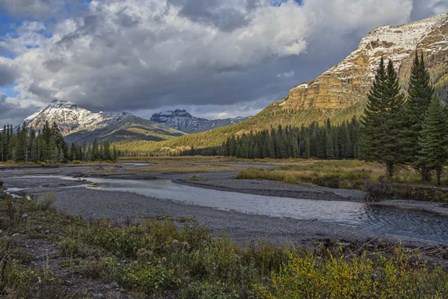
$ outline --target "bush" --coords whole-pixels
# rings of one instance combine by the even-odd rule
[[[56,193],[52,192],[46,192],[37,198],[37,208],[43,211],[45,211],[49,209],[56,201]]]
[[[318,260],[315,255],[309,252],[302,253],[290,252],[288,262],[281,268],[280,272],[272,274],[272,286],[260,284],[254,286],[259,297],[272,299],[277,298],[281,299],[306,298],[431,298],[444,298],[448,293],[448,278],[444,269],[436,269],[431,272],[427,271],[425,263],[418,261],[411,262],[406,253],[402,249],[397,249],[393,257],[387,258],[378,254],[370,258],[365,254],[348,259],[342,253],[332,254]]]

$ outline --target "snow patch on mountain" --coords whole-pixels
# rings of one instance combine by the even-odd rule
[[[112,119],[119,117],[118,115],[111,113],[96,113],[80,107],[69,101],[55,99],[45,108],[31,115],[25,119],[26,126],[38,130],[42,129],[47,121],[51,124],[54,122],[58,125],[63,135],[66,136],[73,133],[86,130],[90,131],[99,128],[107,126]]]
[[[174,110],[171,110],[155,113],[151,116],[150,120],[164,125],[171,128],[187,133],[195,133],[210,130],[216,128],[225,126],[241,122],[247,119],[247,117],[238,117],[234,118],[220,119],[210,120],[193,116],[188,112],[184,109],[178,109]]]
[[[363,66],[360,57],[366,57],[368,60],[368,76],[373,79],[381,57],[382,56],[386,59],[391,59],[398,70],[404,58],[408,57],[410,52],[415,51],[419,43],[428,33],[432,32],[446,23],[448,14],[442,14],[434,17],[424,19],[406,24],[397,26],[384,26],[373,30],[364,37],[359,44],[358,48],[341,62],[335,66],[329,69],[326,73],[335,73],[342,74],[353,73],[354,70],[359,69]],[[425,54],[430,54],[434,51],[440,51],[440,49],[426,49]],[[441,46],[448,47],[448,42]]]

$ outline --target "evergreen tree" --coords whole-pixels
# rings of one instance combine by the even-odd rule
[[[27,131],[25,127],[26,126],[19,126],[17,129],[17,141],[15,147],[15,158],[13,158],[17,161],[27,161]]]
[[[380,147],[381,145],[378,140],[382,133],[381,130],[381,126],[384,120],[383,113],[384,113],[385,93],[387,76],[383,56],[380,61],[380,64],[376,72],[375,79],[368,94],[368,101],[364,113],[364,115],[361,120],[362,127],[361,128],[361,134],[360,147],[363,159],[368,160],[379,160],[381,157]]]
[[[360,146],[361,146],[362,159],[382,162],[386,164],[388,178],[393,175],[394,165],[401,162],[399,152],[399,139],[400,115],[403,104],[403,97],[400,93],[398,78],[391,61],[389,61],[386,71],[383,58],[381,58],[380,64],[377,70],[374,81],[368,95],[368,101],[362,121],[361,136]]]
[[[401,117],[404,104],[404,96],[401,94],[398,76],[394,68],[392,61],[389,60],[387,68],[387,79],[386,83],[387,91],[386,95],[387,97],[385,120],[382,127],[383,131],[380,140],[383,146],[383,158],[379,161],[384,161],[386,163],[388,176],[391,177],[393,174],[393,169],[395,164],[404,163],[401,152],[401,136],[402,132],[401,121]]]
[[[324,132],[325,152],[325,158],[328,159],[333,159],[335,158],[334,149],[334,144],[333,139],[332,128],[331,124],[329,120],[327,120],[326,125],[323,131]]]
[[[430,82],[430,76],[424,64],[423,55],[419,58],[416,51],[414,62],[412,67],[408,91],[408,98],[403,112],[401,124],[402,132],[400,137],[402,154],[403,156],[402,160],[409,163],[414,163],[416,167],[420,172],[423,180],[426,181],[429,179],[428,172],[426,169],[426,165],[422,164],[423,160],[419,160],[420,162],[416,163],[415,158],[421,150],[420,144],[417,141],[423,126],[424,117],[433,96],[434,90]]]
[[[304,145],[303,158],[308,159],[311,157],[310,143],[310,139],[309,136],[306,136],[304,139]]]
[[[418,142],[420,150],[417,157],[417,162],[421,165],[425,165],[428,172],[434,170],[436,171],[437,184],[440,185],[440,181],[442,170],[448,156],[448,133],[447,120],[438,98],[434,97],[431,102],[424,119]]]

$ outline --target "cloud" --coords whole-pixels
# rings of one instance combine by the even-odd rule
[[[61,10],[63,6],[63,2],[59,0],[0,0],[0,8],[4,9],[10,14],[16,16],[30,18],[38,18],[54,14]]]
[[[19,92],[18,101],[48,102],[54,97],[68,99],[87,107],[102,110],[152,111],[168,106],[188,107],[197,112],[217,115],[225,109],[240,114],[250,114],[286,94],[289,88],[303,81],[312,79],[353,50],[363,35],[375,27],[383,25],[404,23],[417,16],[427,16],[446,8],[441,1],[430,0],[426,6],[410,0],[367,0],[362,2],[353,0],[308,0],[299,5],[294,1],[281,1],[274,7],[269,0],[93,0],[79,14],[53,22],[25,21],[16,34],[10,34],[0,42],[0,48],[6,48],[14,54],[14,60],[8,62],[9,72],[0,60],[0,83],[14,81]],[[50,5],[54,0],[35,0],[28,9],[24,0],[14,1],[0,0],[0,7],[7,7],[8,11],[24,15],[35,14],[65,14],[65,8]]]
[[[210,23],[197,21],[186,16],[183,7],[164,1],[92,1],[87,15],[79,18],[65,20],[56,26],[50,39],[45,39],[39,31],[46,31],[36,24],[24,29],[19,38],[8,41],[18,55],[16,61],[23,75],[18,81],[22,96],[38,98],[69,98],[79,103],[112,109],[135,109],[144,106],[150,108],[159,106],[163,103],[182,104],[182,100],[190,99],[197,104],[225,100],[216,96],[226,94],[220,86],[216,90],[204,91],[207,87],[220,84],[224,86],[266,59],[300,54],[306,47],[305,39],[307,31],[304,16],[299,6],[291,2],[276,8],[261,1],[250,11],[246,11],[251,5],[240,7],[247,19],[247,25],[237,26],[232,30]],[[227,101],[234,102],[241,99],[231,94]],[[32,49],[26,48],[26,44],[39,45]]]
[[[12,65],[13,63],[10,59],[4,58],[0,56],[0,87],[5,85],[12,84],[15,80],[17,76],[17,73]]]
[[[25,18],[29,20],[46,20],[56,16],[60,16],[65,14],[69,12],[73,14],[80,10],[83,1],[73,0],[0,0],[0,8],[8,13],[13,16],[18,17]]]
[[[20,124],[23,120],[23,115],[28,115],[34,113],[40,107],[35,105],[36,103],[25,101],[19,101],[15,99],[2,94],[0,94],[0,113],[1,127],[5,124]]]
[[[423,1],[415,0],[413,2],[412,19],[418,19],[426,17],[429,15],[432,15],[444,13],[448,12],[448,2],[445,0],[427,0]]]
[[[276,78],[281,79],[289,78],[294,76],[295,75],[295,71],[294,70],[290,70],[292,71],[277,74],[276,77]]]

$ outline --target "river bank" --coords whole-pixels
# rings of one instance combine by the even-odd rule
[[[369,298],[373,296],[409,298],[444,298],[448,294],[446,264],[448,249],[440,246],[436,247],[405,248],[373,239],[362,242],[351,242],[328,239],[322,242],[315,242],[311,248],[304,243],[294,246],[284,244],[275,246],[262,240],[241,246],[224,237],[213,237],[204,228],[193,223],[188,219],[141,219],[136,223],[121,223],[105,219],[88,221],[65,214],[51,206],[55,193],[35,194],[32,198],[24,197],[13,198],[0,192],[0,224],[2,229],[0,240],[0,294],[10,298],[191,298],[288,298],[322,298],[330,296],[334,298],[342,298],[358,296]],[[55,178],[46,180],[49,185],[67,189]],[[76,189],[82,190],[82,185],[76,185]],[[305,284],[310,288],[301,288]]]
[[[24,297],[39,294],[56,298],[145,298],[149,295],[158,298],[203,298],[225,296],[266,298],[278,290],[271,280],[286,274],[279,271],[280,267],[295,269],[298,262],[314,266],[306,269],[306,274],[295,273],[293,277],[283,277],[296,282],[309,279],[309,273],[316,273],[314,279],[328,281],[327,285],[319,284],[319,289],[327,291],[345,286],[353,286],[353,282],[338,281],[332,273],[349,274],[354,263],[361,266],[352,270],[360,277],[352,291],[358,294],[364,285],[370,285],[369,291],[397,296],[431,294],[445,296],[446,270],[448,266],[448,217],[433,203],[405,201],[385,201],[371,205],[364,202],[365,193],[355,190],[320,187],[309,184],[296,185],[267,180],[234,179],[242,170],[260,165],[256,163],[189,162],[177,167],[175,163],[131,163],[50,168],[6,169],[0,171],[0,179],[9,193],[19,196],[9,205],[4,197],[0,202],[0,253],[13,259],[1,266],[6,269],[0,280],[0,289],[5,286]],[[400,287],[385,289],[386,284],[376,284],[376,275],[386,278],[390,268],[402,269]],[[267,169],[273,168],[274,164],[260,164]],[[307,297],[309,293],[295,293]],[[408,281],[409,287],[400,288]],[[415,285],[425,286],[416,290]],[[372,273],[364,277],[361,273]]]
[[[323,202],[362,203],[365,193],[360,191],[343,189],[336,189],[307,185],[302,186],[266,180],[249,180],[233,179],[241,170],[261,164],[244,162],[240,164],[235,162],[223,163],[217,167],[215,161],[204,166],[201,160],[199,165],[192,163],[181,172],[166,171],[156,172],[162,167],[158,164],[156,170],[151,168],[151,164],[130,162],[120,165],[113,165],[66,167],[47,169],[11,169],[0,171],[0,180],[5,181],[5,187],[10,188],[16,192],[37,195],[47,192],[54,192],[57,196],[56,207],[69,214],[88,219],[109,218],[122,222],[138,218],[151,218],[192,219],[202,226],[209,228],[214,236],[227,235],[238,243],[251,242],[255,240],[267,240],[276,244],[307,243],[325,239],[342,239],[352,242],[373,238],[413,245],[436,245],[438,240],[443,239],[445,228],[441,227],[441,232],[435,232],[427,225],[419,226],[421,219],[427,216],[418,211],[436,212],[445,216],[447,208],[435,203],[430,203],[403,201],[384,201],[374,205],[385,207],[389,214],[383,219],[380,213],[384,210],[368,209],[359,216],[365,218],[366,224],[354,226],[353,222],[332,222],[312,216],[307,217],[273,216],[211,207],[172,200],[117,189],[112,192],[98,188],[87,188],[93,184],[88,179],[99,178],[136,181],[168,180],[183,185],[221,191],[282,198],[295,198],[299,200],[315,200]],[[403,214],[391,227],[389,223],[395,214],[401,215],[401,210],[393,210],[402,207],[415,209],[416,213],[409,213],[407,209],[403,209]],[[416,235],[423,238],[413,236],[412,230],[406,231],[406,226],[416,226]],[[162,165],[164,169],[179,169],[172,165]],[[436,216],[434,222],[444,222]],[[69,180],[57,176],[65,176],[73,178]],[[209,171],[216,168],[224,170],[211,172]],[[262,166],[269,168],[275,165],[269,164]],[[424,237],[435,233],[435,237]],[[214,193],[208,193],[212,198]],[[35,176],[48,176],[39,178]]]

